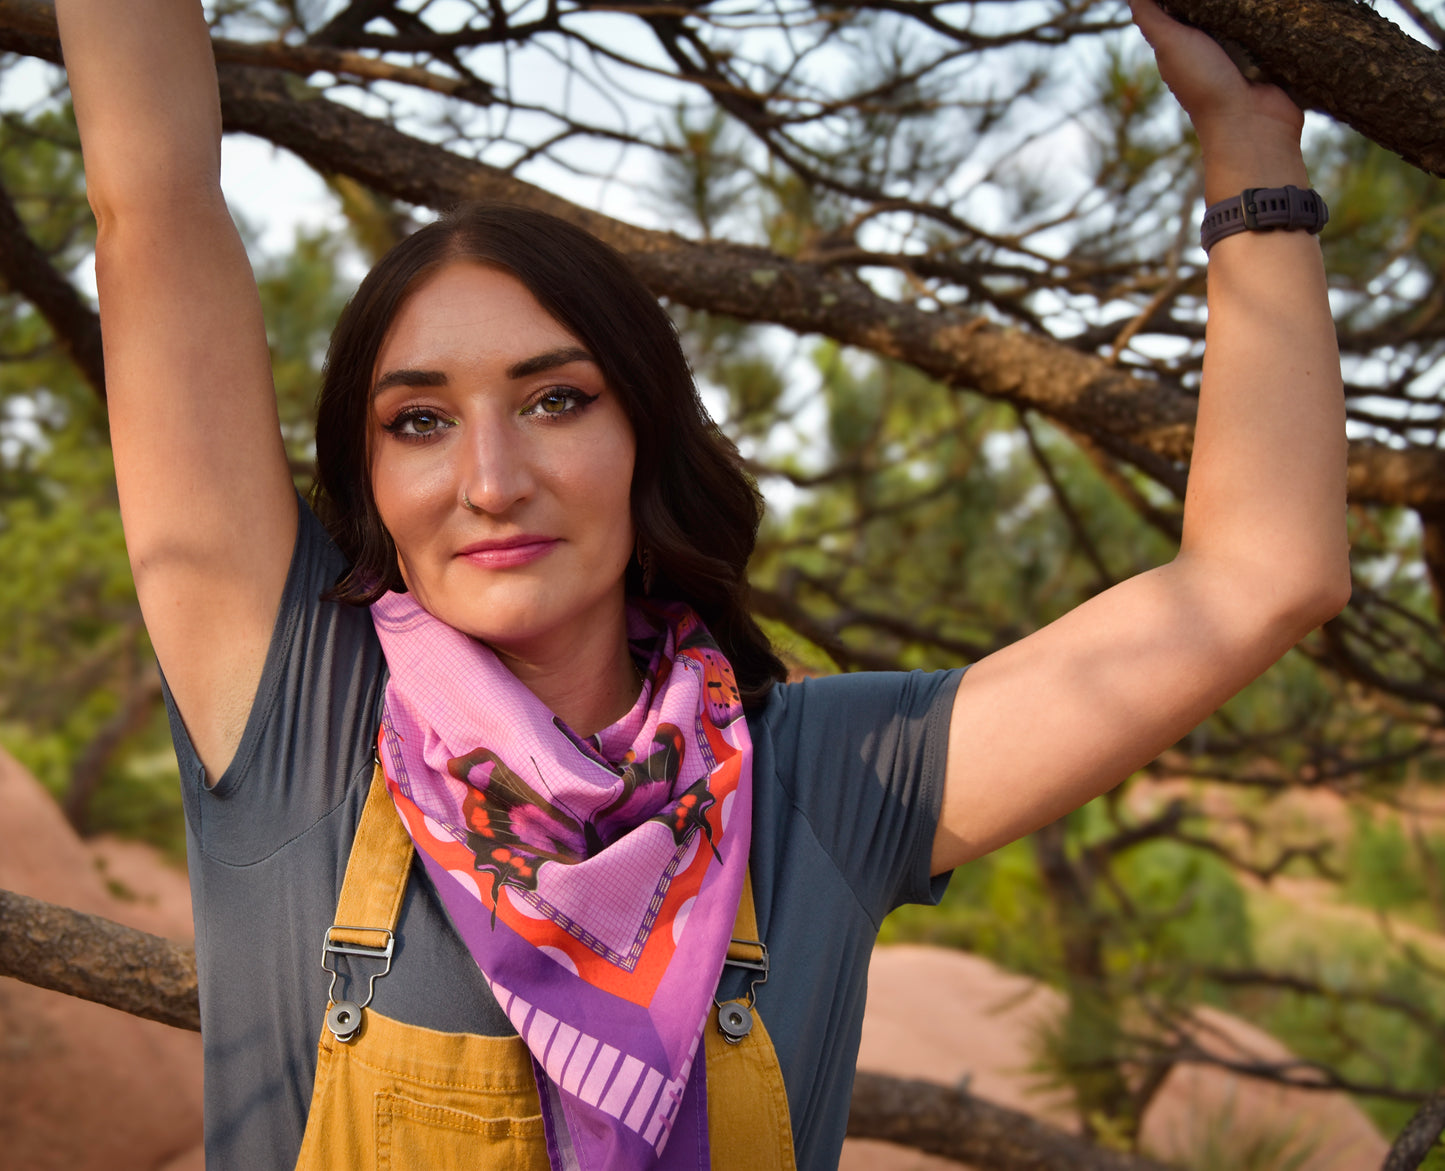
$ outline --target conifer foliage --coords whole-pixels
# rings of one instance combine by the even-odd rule
[[[800,670],[944,667],[973,661],[1175,552],[1202,355],[1205,276],[1197,147],[1118,0],[869,0],[837,6],[802,0],[452,0],[231,0],[209,7],[227,129],[269,142],[316,172],[326,221],[278,247],[262,221],[242,223],[262,289],[287,447],[301,488],[311,480],[312,400],[329,327],[365,264],[420,222],[462,198],[506,199],[564,215],[619,247],[673,312],[718,421],[738,442],[772,505],[752,570],[756,612]],[[1262,1079],[1351,1092],[1390,1136],[1403,1129],[1426,1167],[1445,1077],[1445,639],[1445,365],[1445,224],[1438,175],[1445,172],[1445,8],[1432,0],[1169,0],[1168,9],[1220,37],[1250,76],[1274,80],[1313,111],[1305,139],[1314,182],[1332,207],[1324,239],[1348,392],[1354,593],[1350,607],[1212,719],[1107,798],[959,873],[942,912],[901,914],[884,938],[925,937],[975,950],[1059,986],[1070,1007],[1038,1051],[1042,1069],[1073,1093],[1090,1147],[1022,1154],[1007,1117],[977,1114],[965,1154],[978,1167],[1140,1165],[1139,1125],[1154,1093],[1180,1061],[1243,1065]],[[53,22],[43,0],[0,1],[0,739],[51,787],[80,831],[114,830],[178,849],[179,810],[157,675],[127,568],[107,448],[99,326],[85,273],[93,237]],[[1225,1005],[1285,1039],[1299,1063],[1250,1063],[1212,1048],[1193,1008]],[[863,1079],[873,1133],[939,1150],[927,1122],[899,1123],[898,1087]],[[1283,1166],[1300,1151],[1288,1136],[1249,1152],[1200,1153],[1195,1166]],[[987,1108],[961,1093],[928,1110]]]

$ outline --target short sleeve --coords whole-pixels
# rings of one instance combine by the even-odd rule
[[[369,768],[386,668],[367,608],[321,600],[347,566],[345,560],[305,502],[299,503],[296,541],[263,672],[236,755],[222,776],[210,788],[172,696],[166,693],[187,815],[197,844],[207,854],[234,865],[246,865],[275,851],[336,807],[359,772]]]
[[[876,926],[895,907],[907,902],[936,903],[946,885],[946,875],[934,881],[929,874],[933,840],[941,809],[952,703],[962,672],[857,673],[812,679],[775,688],[757,725],[768,738],[777,781]]]

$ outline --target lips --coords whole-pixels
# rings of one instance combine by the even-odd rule
[[[548,554],[560,543],[559,539],[536,534],[520,534],[512,537],[475,542],[458,551],[456,555],[481,568],[494,569],[511,568],[527,564]]]

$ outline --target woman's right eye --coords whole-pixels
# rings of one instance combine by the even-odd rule
[[[425,408],[410,408],[401,412],[382,427],[389,433],[405,439],[428,439],[454,425],[454,421],[433,410]]]

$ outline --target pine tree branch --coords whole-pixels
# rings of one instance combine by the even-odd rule
[[[1424,508],[1417,511],[1422,530],[1421,541],[1421,555],[1428,574],[1437,616],[1445,625],[1445,508]]]
[[[55,269],[49,258],[29,234],[8,191],[0,183],[0,284],[30,301],[70,356],[87,382],[103,401],[106,393],[99,317],[65,276]]]
[[[931,310],[886,299],[852,276],[752,247],[690,240],[672,233],[643,229],[573,204],[502,171],[452,153],[318,95],[297,92],[282,72],[224,64],[219,71],[226,128],[253,133],[294,152],[323,174],[344,174],[394,199],[442,210],[466,199],[502,200],[550,212],[581,226],[621,250],[653,292],[679,303],[749,321],[771,322],[800,333],[816,333],[908,363],[939,381],[1035,411],[1088,437],[1155,478],[1176,479],[1191,450],[1196,401],[1180,388],[1156,379],[1142,377],[1053,339],[1003,327],[957,309]],[[1445,451],[1397,450],[1359,440],[1351,445],[1349,486],[1355,500],[1410,507],[1445,507]],[[48,6],[37,0],[0,0],[0,48],[59,60],[58,44],[43,34]],[[1310,0],[1303,7],[1335,6],[1331,0]],[[1380,83],[1382,90],[1395,90],[1394,80]]]
[[[1202,968],[1196,973],[1200,978],[1231,986],[1270,988],[1318,998],[1326,1002],[1342,1002],[1367,1004],[1403,1015],[1423,1031],[1433,1035],[1441,1047],[1445,1049],[1445,1022],[1432,1015],[1425,1006],[1413,999],[1363,988],[1331,986],[1295,973],[1257,969]]]
[[[1398,1135],[1380,1171],[1413,1171],[1421,1166],[1445,1131],[1445,1089],[1442,1089],[1423,1103]]]
[[[1031,455],[1049,487],[1058,508],[1073,536],[1075,545],[1091,564],[1097,577],[1096,589],[1101,591],[1115,584],[1116,580],[1106,564],[1083,518],[1072,501],[1024,413],[1019,412],[1017,416]]]
[[[1260,77],[1280,84],[1300,106],[1325,112],[1430,174],[1445,175],[1445,56],[1407,34],[1367,4],[1332,0],[1162,0],[1162,6],[1178,17],[1205,30],[1222,42],[1243,48],[1260,69]]]
[[[284,42],[251,43],[215,38],[213,44],[217,62],[274,68],[306,77],[319,73],[329,73],[364,84],[379,81],[391,82],[485,107],[493,103],[494,95],[489,87],[468,77],[450,77],[425,68],[404,66],[358,52],[320,45],[297,45]]]
[[[119,688],[120,707],[84,746],[71,768],[69,783],[63,805],[66,816],[78,835],[86,836],[90,829],[90,803],[99,789],[112,758],[124,742],[145,727],[163,700],[161,675],[153,660],[148,660],[142,665],[129,664]],[[127,656],[133,660],[139,652],[133,644]]]
[[[100,1003],[141,1017],[196,1031],[200,1025],[193,949],[104,919],[0,890],[0,975]],[[861,1072],[856,1079],[848,1128],[849,1136],[891,1142],[972,1164],[984,1171],[1166,1171],[1160,1163],[1099,1148],[1023,1114],[975,1097],[964,1090]],[[1401,1133],[1383,1171],[1405,1171],[1417,1167],[1445,1126],[1445,1093],[1429,1098]],[[1306,1089],[1354,1088],[1313,1063],[1287,1063],[1291,1074],[1303,1065],[1319,1077],[1303,1080],[1289,1076],[1280,1064],[1227,1061],[1201,1051],[1180,1055]],[[1364,1087],[1364,1092],[1380,1093],[1379,1087]],[[1271,972],[1269,982],[1285,979]]]
[[[750,606],[757,614],[786,625],[825,652],[841,671],[862,670],[888,671],[902,669],[896,658],[863,649],[856,649],[847,645],[833,629],[801,605],[788,592],[771,590],[755,585],[750,589]]]
[[[995,325],[982,318],[954,310],[933,311],[883,298],[859,281],[816,264],[789,259],[756,247],[689,240],[671,233],[640,228],[579,207],[497,169],[455,155],[320,97],[298,101],[274,73],[226,66],[222,71],[223,110],[228,127],[256,134],[293,151],[323,173],[343,172],[392,198],[443,209],[467,199],[495,199],[537,208],[577,223],[622,251],[654,293],[683,304],[745,320],[775,323],[800,333],[816,333],[908,363],[941,382],[1031,409],[1083,433],[1154,476],[1153,460],[1177,466],[1188,460],[1196,403],[1190,395],[1155,379],[1141,377],[1050,339]],[[1399,451],[1360,441],[1351,444],[1350,487],[1356,500],[1416,507],[1445,501],[1445,452],[1430,450]]]
[[[100,1003],[143,1018],[190,1030],[201,1028],[193,949],[97,916],[68,909],[12,892],[0,890],[0,975]]]
[[[965,1090],[862,1072],[856,1077],[848,1125],[848,1136],[892,1142],[992,1171],[1166,1171],[1164,1165],[1145,1158],[1104,1149],[1033,1119],[1028,1115],[976,1098]]]

